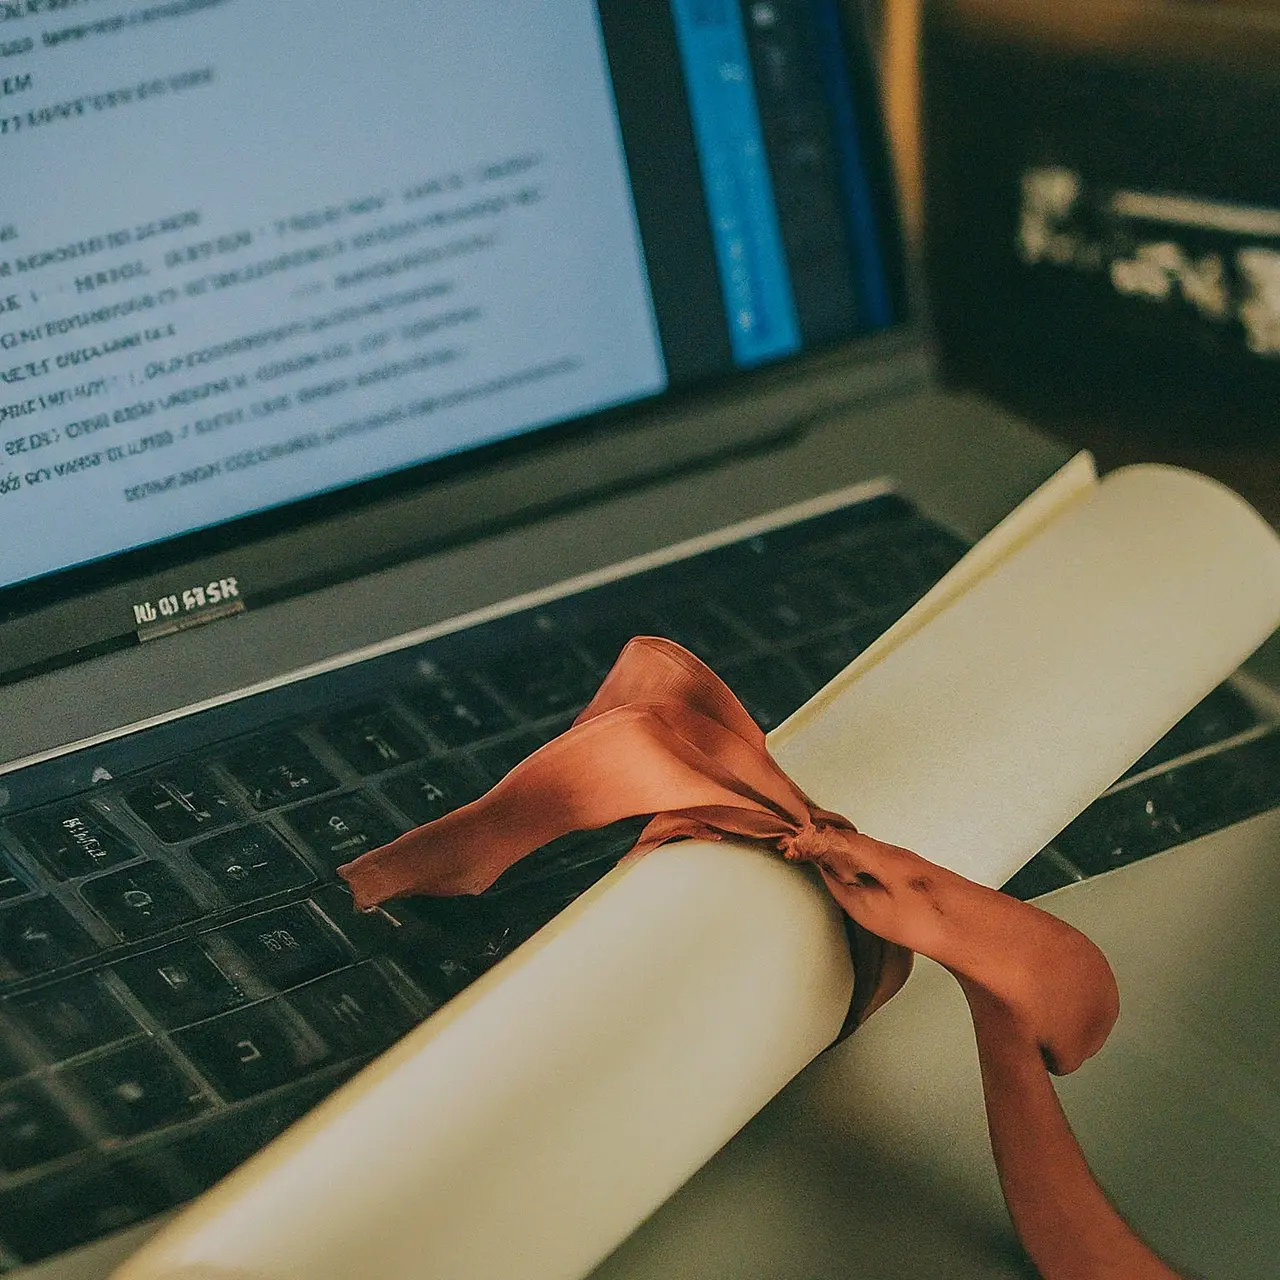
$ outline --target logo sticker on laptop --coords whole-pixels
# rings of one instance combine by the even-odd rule
[[[194,585],[173,593],[132,605],[135,626],[139,641],[146,641],[244,611],[245,607],[237,578],[229,576]]]

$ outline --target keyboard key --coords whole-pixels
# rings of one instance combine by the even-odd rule
[[[575,639],[590,655],[602,675],[613,665],[627,641],[639,635],[668,635],[666,625],[658,619],[657,615],[629,602],[611,605],[601,605],[589,596],[583,603],[584,607],[574,618],[571,624]]]
[[[734,665],[719,673],[760,727],[767,731],[777,726],[806,700],[813,690],[790,665],[784,656],[758,658]]]
[[[435,663],[425,663],[421,665],[422,679],[400,691],[406,703],[420,716],[431,733],[449,748],[472,743],[511,726],[512,720],[495,699],[465,674],[456,674]]]
[[[402,833],[402,828],[360,794],[346,794],[299,808],[288,814],[288,820],[305,844],[326,866],[334,868],[352,860],[367,851],[388,843]]]
[[[32,891],[26,881],[17,871],[5,855],[0,851],[0,903],[24,896]]]
[[[53,970],[94,953],[97,945],[62,906],[52,898],[43,897],[17,903],[0,911],[0,981],[32,976]]]
[[[401,911],[411,911],[419,929],[401,936],[393,952],[394,957],[432,997],[448,997],[460,990],[525,940],[529,932],[519,932],[496,901],[469,896],[457,898],[418,898],[397,905]]]
[[[739,617],[757,634],[771,640],[789,640],[830,624],[840,618],[846,611],[838,581],[832,576],[809,570],[803,573],[786,573],[787,566],[780,566],[784,575],[774,581],[746,579],[734,595],[725,597],[723,603],[735,617]]]
[[[156,862],[148,862],[87,881],[81,887],[81,894],[92,908],[126,941],[150,937],[201,915],[201,907],[170,870]]]
[[[424,753],[424,748],[388,707],[375,703],[361,706],[328,718],[319,728],[325,738],[352,766],[364,775],[374,774],[420,758]]]
[[[173,844],[212,831],[235,820],[234,806],[209,770],[199,766],[171,766],[145,784],[128,791],[125,797],[131,809],[162,842]]]
[[[224,973],[199,943],[184,941],[148,953],[119,965],[116,970],[134,995],[163,1026],[172,1028],[192,1023],[227,1011],[246,1002],[242,988]]]
[[[112,992],[96,976],[87,975],[45,987],[11,1001],[8,1007],[37,1038],[54,1061],[60,1061],[128,1036],[139,1030],[138,1024]]]
[[[189,849],[190,856],[234,903],[250,902],[270,894],[305,885],[315,880],[314,874],[273,831],[263,825],[253,825],[199,842]]]
[[[24,843],[54,875],[63,880],[110,868],[140,856],[142,851],[104,819],[97,809],[86,803],[61,806],[14,822],[14,829]]]
[[[336,973],[300,988],[290,996],[291,1002],[334,1050],[336,1055],[343,1057],[375,1053],[387,1048],[407,1032],[416,1021],[403,1006],[384,979],[372,965],[366,963]]]
[[[423,944],[420,937],[405,938],[389,952],[389,956],[419,988],[430,1002],[438,1007],[446,1002],[486,971],[498,957],[488,963],[484,963],[441,954],[428,945]]]
[[[70,1121],[47,1095],[32,1083],[20,1084],[0,1089],[0,1170],[14,1173],[58,1158],[82,1147],[85,1143]]]
[[[532,882],[559,874],[568,869],[596,859],[593,855],[597,846],[593,844],[593,838],[599,838],[599,832],[571,832],[535,850],[506,870],[494,883],[486,896],[502,895],[498,900],[503,910],[508,910],[510,903],[517,900],[517,892]]]
[[[670,623],[660,634],[670,638],[688,649],[714,669],[745,654],[749,646],[743,634],[719,611],[701,599],[686,598],[673,604],[667,611]]]
[[[879,623],[868,623],[864,625],[852,625],[803,644],[789,652],[817,689],[822,687],[838,674],[878,637],[884,628]]]
[[[422,932],[411,907],[404,899],[393,900],[370,912],[356,910],[350,889],[343,882],[323,886],[312,894],[311,900],[363,955],[380,955],[391,944],[412,933]]]
[[[228,938],[242,951],[258,973],[279,989],[285,989],[323,975],[348,962],[349,957],[337,936],[305,902],[256,915],[220,930],[217,936]]]
[[[285,998],[277,997],[191,1027],[174,1035],[175,1043],[227,1099],[244,1099],[295,1080],[334,1060],[333,1050]]]
[[[503,873],[492,887],[491,894],[497,894],[567,873],[582,872],[585,877],[583,889],[609,869],[634,846],[649,818],[639,817],[619,821],[599,830],[569,833],[536,850]],[[507,900],[504,896],[501,909],[507,910]]]
[[[128,1165],[96,1165],[45,1177],[0,1197],[0,1238],[24,1261],[35,1262],[149,1218],[172,1203],[146,1174]]]
[[[401,773],[381,784],[382,793],[416,825],[421,825],[457,808],[482,794],[483,786],[459,762],[435,760]]]
[[[305,1081],[293,1088],[219,1114],[208,1125],[168,1148],[167,1154],[180,1165],[192,1192],[202,1191],[228,1174],[296,1121],[327,1095],[337,1083],[329,1073],[321,1081]]]
[[[856,550],[844,557],[844,571],[840,579],[845,599],[872,611],[891,609],[900,613],[922,594],[929,584],[920,582],[909,563],[903,560],[890,545]]]
[[[509,930],[505,940],[505,951],[510,951],[534,934],[575,900],[611,869],[611,861],[600,862],[569,868],[500,891],[504,922]]]
[[[522,940],[531,936],[601,879],[614,865],[614,860],[603,860],[566,869],[560,873],[537,880],[521,893],[512,915],[512,923],[515,931]]]
[[[483,665],[483,675],[496,690],[531,720],[582,708],[589,701],[600,683],[600,676],[578,657],[562,634],[548,628],[493,655],[487,655]]]
[[[475,748],[470,754],[481,773],[491,785],[501,779],[512,769],[544,744],[545,740],[541,735],[529,732],[518,734],[498,742]]]
[[[107,1131],[118,1137],[134,1136],[186,1118],[206,1108],[209,1104],[199,1088],[153,1040],[139,1040],[59,1072],[62,1079],[99,1111]]]
[[[254,807],[262,812],[293,801],[305,799],[334,789],[338,782],[320,763],[309,748],[293,734],[270,734],[240,749],[225,761],[228,770],[246,790]]]

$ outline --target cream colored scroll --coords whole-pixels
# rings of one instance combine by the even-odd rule
[[[753,848],[689,843],[666,847],[612,873],[543,931],[174,1222],[119,1273],[121,1280],[248,1277],[276,1280],[495,1280],[570,1280],[584,1275],[835,1037],[848,1006],[852,976],[839,916],[809,873]],[[1206,479],[1154,466],[1125,470],[1097,484],[1087,459],[1076,459],[987,538],[909,615],[769,739],[778,760],[818,803],[845,813],[866,830],[990,884],[1000,884],[1280,624],[1280,541],[1238,498]]]

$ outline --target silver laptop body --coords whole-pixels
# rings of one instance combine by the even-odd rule
[[[410,654],[434,691],[436,644],[544,611],[558,627],[581,594],[860,505],[889,484],[932,527],[975,540],[1062,462],[1067,452],[984,402],[938,390],[907,308],[867,51],[857,18],[825,0],[728,3],[381,6],[367,14],[331,4],[269,14],[227,1],[134,7],[0,5],[5,167],[23,175],[0,199],[6,456],[0,507],[0,938],[13,952],[0,994],[0,1273],[100,1277],[154,1228],[153,1213],[200,1189],[182,1154],[219,1120],[264,1112],[276,1085],[240,1095],[199,1063],[208,1027],[286,999],[296,1013],[328,977],[243,979],[235,1007],[166,1020],[139,975],[161,950],[223,964],[243,919],[292,910],[353,948],[330,966],[373,967],[412,1016],[415,976],[364,954],[320,904],[326,865],[303,831],[306,761],[261,761],[260,742],[298,734],[350,795],[365,785],[384,820],[406,816],[390,785],[451,746],[436,723],[396,693],[390,717],[417,753],[411,766],[383,722],[344,739],[304,691],[336,679],[361,708],[385,695],[369,673]],[[926,973],[860,1036],[819,1061],[601,1269],[602,1276],[1024,1275],[985,1156],[975,1073],[954,1000]],[[1064,1095],[1127,1212],[1207,1274],[1260,1275],[1279,1244],[1254,1173],[1279,1140],[1274,1045],[1257,1047],[1251,1107],[1202,1096],[1201,1082],[1230,1056],[1214,1027],[1240,1028],[1268,997],[1278,939],[1267,915],[1277,817],[1222,814],[1229,829],[1104,876],[1053,849],[1023,886],[1095,932],[1144,1010],[1107,1066],[1119,1083],[1144,1052],[1165,1070],[1143,1125],[1120,1087]],[[1208,865],[1221,895],[1242,877],[1259,890],[1235,905],[1243,976],[1197,1023],[1168,1025],[1140,928],[1155,895],[1172,915]],[[1257,672],[1138,780],[1269,739],[1265,654]],[[150,1124],[119,1071],[122,1122],[92,1084],[130,1054],[159,1055],[183,1085]],[[261,825],[288,876],[242,898],[219,839]],[[201,908],[133,927],[120,916],[176,880]],[[164,754],[212,769],[224,802],[169,783]],[[1150,1179],[1150,1163],[1187,1152],[1199,1163],[1190,1180]],[[297,802],[253,791],[259,765],[275,786],[302,786]],[[319,1065],[316,1098],[361,1057]],[[1216,1119],[1210,1126],[1185,1104],[1194,1091]],[[116,1172],[147,1191],[114,1195]],[[898,1043],[929,1046],[905,1064]]]

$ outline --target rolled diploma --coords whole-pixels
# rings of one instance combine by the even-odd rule
[[[612,872],[542,931],[171,1224],[117,1274],[122,1279],[431,1277],[435,1280],[564,1280],[585,1275],[838,1034],[853,981],[840,916],[811,874],[760,850],[731,844],[685,843],[666,847]],[[818,803],[849,815],[861,828],[991,885],[1002,883],[1280,624],[1280,541],[1242,501],[1209,480],[1160,467],[1130,468],[1096,484],[1090,463],[1079,458],[1022,505],[892,630],[770,737],[773,754]]]

